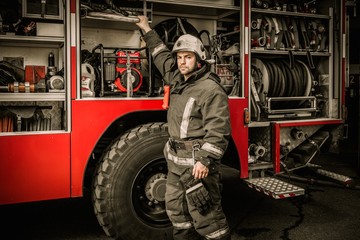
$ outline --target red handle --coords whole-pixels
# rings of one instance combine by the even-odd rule
[[[170,86],[169,85],[165,85],[164,88],[164,94],[162,108],[164,109],[168,109],[169,105],[170,90]]]

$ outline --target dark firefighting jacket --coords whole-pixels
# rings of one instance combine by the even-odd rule
[[[228,104],[228,96],[220,84],[220,80],[218,76],[210,71],[210,66],[206,64],[196,71],[185,81],[177,68],[176,60],[171,52],[165,45],[154,30],[144,34],[144,39],[148,47],[153,58],[154,63],[161,74],[166,84],[170,84],[170,106],[167,114],[168,126],[170,138],[180,141],[195,142],[200,144],[200,148],[196,152],[195,159],[208,167],[218,166],[226,150],[231,132]],[[171,172],[173,168],[185,168],[193,165],[191,157],[187,158],[174,156],[168,163],[168,167]]]

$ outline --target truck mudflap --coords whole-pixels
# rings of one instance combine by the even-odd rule
[[[258,178],[247,179],[243,180],[248,184],[249,187],[254,189],[271,197],[275,199],[280,199],[299,196],[305,194],[305,190],[302,188],[289,183],[283,181],[273,177],[262,177]]]

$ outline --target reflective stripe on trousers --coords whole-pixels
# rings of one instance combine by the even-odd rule
[[[186,221],[188,222],[174,222],[172,223],[175,228],[182,229],[188,229],[193,228],[192,222],[190,221]],[[170,214],[172,213],[167,213]]]
[[[229,236],[230,232],[229,228],[227,227],[225,227],[225,228],[217,230],[212,233],[206,235],[205,237],[209,240],[222,239],[225,237]]]

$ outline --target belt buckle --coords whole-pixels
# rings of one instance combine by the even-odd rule
[[[194,141],[192,144],[192,149],[196,151],[199,151],[201,147],[200,143],[198,141]]]

